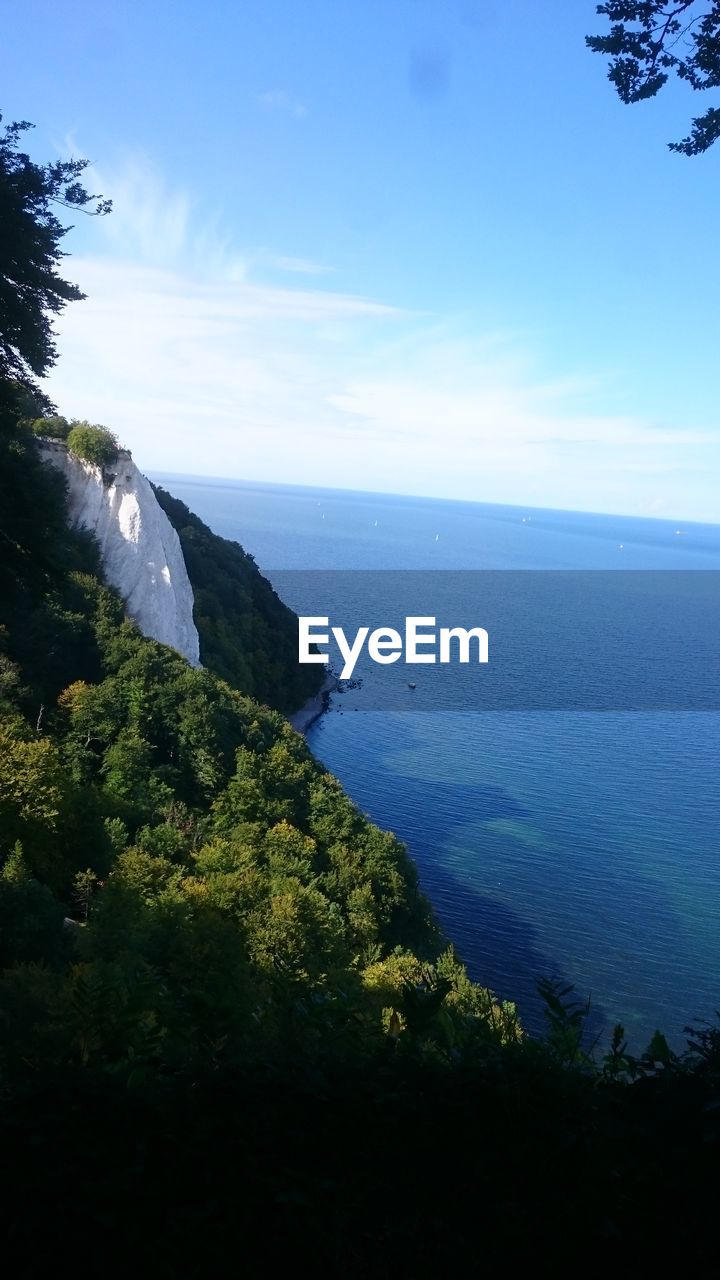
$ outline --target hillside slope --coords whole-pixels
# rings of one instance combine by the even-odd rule
[[[225,1061],[267,1061],[284,1052],[288,1034],[305,1052],[324,1041],[364,1054],[382,1042],[394,1017],[402,1029],[406,983],[418,982],[434,994],[439,1041],[478,1034],[516,1035],[515,1013],[469,982],[462,968],[445,949],[404,848],[362,816],[281,715],[258,704],[206,669],[194,669],[175,651],[143,636],[126,616],[122,601],[101,579],[94,545],[85,533],[65,527],[60,554],[29,576],[15,575],[13,590],[0,602],[0,967],[0,1020],[8,1032],[0,1048],[0,1073],[8,1084],[28,1059],[46,1065],[91,1059],[98,1071],[133,1071],[141,1059],[147,1072],[186,1071],[212,1053]],[[15,547],[37,524],[39,491],[50,527],[62,527],[63,488],[19,427],[0,451],[15,459],[16,504],[6,540]],[[84,1018],[104,1020],[87,1050]],[[31,1021],[17,1017],[18,1001],[36,1009]],[[43,964],[31,977],[23,965]]]
[[[259,701],[289,714],[318,692],[326,673],[320,665],[300,665],[297,660],[297,627],[295,615],[279,598],[250,555],[237,543],[216,535],[186,505],[159,486],[153,486],[158,501],[178,534],[195,599],[194,616],[200,639],[200,654],[203,665]]]

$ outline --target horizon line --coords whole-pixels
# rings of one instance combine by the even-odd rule
[[[266,488],[280,488],[387,498],[412,499],[431,502],[441,502],[533,512],[573,514],[672,524],[682,523],[701,527],[720,528],[720,520],[701,520],[677,516],[641,515],[618,511],[600,511],[588,508],[547,507],[513,502],[493,502],[480,499],[453,497],[423,493],[403,493],[392,490],[371,490],[270,480],[254,480],[246,477],[177,472],[149,468],[147,473],[178,479],[234,485],[247,485]]]

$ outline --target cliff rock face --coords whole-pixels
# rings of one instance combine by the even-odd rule
[[[194,666],[199,666],[199,637],[193,618],[193,594],[178,536],[158,502],[149,482],[139,471],[128,452],[120,451],[116,463],[105,471],[70,454],[64,444],[44,439],[39,442],[41,456],[62,472],[68,486],[69,517],[75,526],[87,528],[98,540],[106,579],[124,598],[128,614],[145,634],[176,649]]]

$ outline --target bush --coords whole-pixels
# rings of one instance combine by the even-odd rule
[[[48,417],[40,417],[28,422],[30,429],[35,435],[63,441],[67,439],[72,426],[65,417],[57,415]]]
[[[72,426],[67,437],[67,444],[70,451],[80,458],[99,466],[109,465],[116,461],[119,446],[117,437],[105,427],[81,423]]]

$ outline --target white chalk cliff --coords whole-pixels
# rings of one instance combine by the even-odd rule
[[[73,526],[87,528],[98,541],[106,580],[123,596],[128,614],[144,634],[176,649],[194,666],[199,666],[199,637],[193,618],[194,598],[178,536],[158,502],[147,478],[141,474],[127,451],[120,451],[116,462],[102,473],[100,468],[69,453],[65,445],[51,440],[40,440],[41,457],[62,472],[67,483],[69,516]]]

